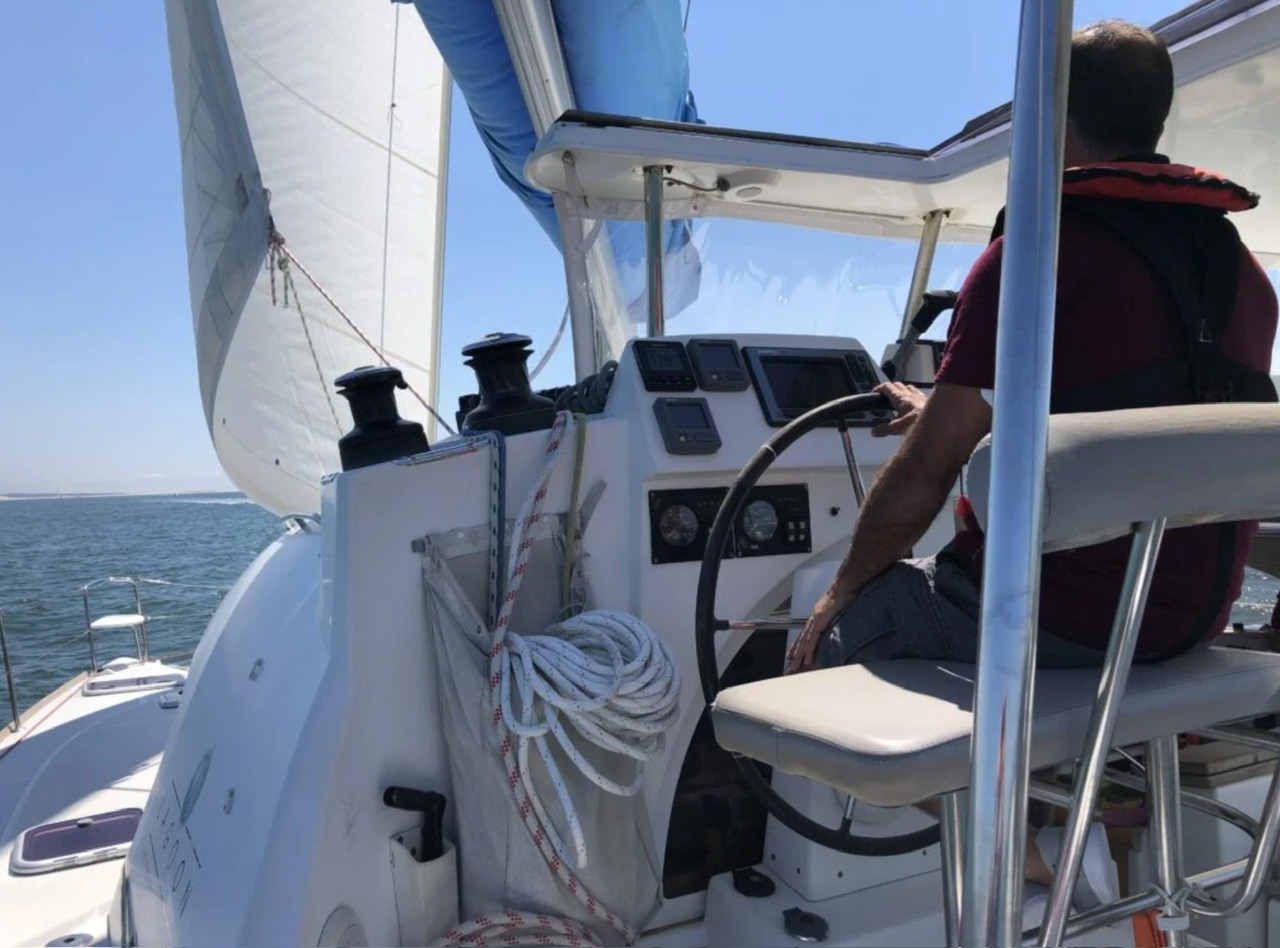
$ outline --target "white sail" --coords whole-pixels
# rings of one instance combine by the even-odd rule
[[[226,474],[249,496],[275,513],[317,510],[322,475],[340,468],[336,440],[352,426],[347,404],[334,390],[333,379],[354,367],[387,362],[400,368],[413,390],[430,403],[436,387],[449,83],[441,58],[411,8],[383,0],[317,0],[303,5],[261,0],[165,0],[181,144],[189,270],[202,400],[215,448]],[[268,266],[272,224],[295,259],[287,308],[283,273]],[[432,428],[424,405],[410,393],[400,394],[401,413]],[[369,340],[365,342],[298,268],[300,263]]]

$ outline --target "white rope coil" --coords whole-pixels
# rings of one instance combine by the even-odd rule
[[[629,944],[636,940],[634,929],[598,900],[570,869],[565,846],[529,774],[529,749],[536,749],[555,788],[573,843],[577,870],[585,869],[589,854],[573,800],[548,742],[550,736],[572,764],[602,791],[624,796],[634,795],[640,787],[640,766],[662,749],[664,732],[677,718],[680,683],[677,661],[661,639],[639,619],[622,611],[590,611],[558,623],[535,635],[522,635],[510,629],[512,611],[525,575],[533,544],[529,531],[541,518],[541,506],[573,416],[562,411],[552,428],[544,466],[518,511],[508,564],[508,582],[495,627],[490,656],[490,703],[515,805],[540,852],[561,882],[593,916],[607,923]],[[541,914],[513,912],[501,917],[477,919],[452,928],[438,945],[598,943],[591,931],[578,923]],[[624,784],[603,775],[587,758],[577,742],[584,739],[595,747],[636,760],[635,776]]]
[[[600,773],[577,746],[565,723],[593,745],[644,763],[663,748],[663,735],[678,714],[679,674],[673,655],[648,627],[630,614],[604,610],[589,612],[549,627],[543,635],[523,636],[508,631],[505,648],[498,659],[503,663],[500,707],[506,727],[518,740],[517,754],[524,786],[561,859],[567,858],[565,844],[544,811],[530,775],[528,756],[530,745],[537,749],[555,789],[573,841],[576,867],[581,870],[589,864],[586,843],[572,799],[546,738],[550,735],[572,763],[591,783],[608,793],[629,797],[638,791],[642,774],[638,765],[631,780],[622,784]]]

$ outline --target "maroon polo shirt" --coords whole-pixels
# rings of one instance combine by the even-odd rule
[[[1180,324],[1166,292],[1150,269],[1125,240],[1091,217],[1064,208],[1061,224],[1052,390],[1069,390],[1150,365],[1185,350]],[[1256,523],[1239,525],[1233,548],[1223,549],[1221,527],[1213,525],[1167,531],[1162,544],[1137,649],[1138,658],[1159,657],[1220,633],[1228,622],[1231,606],[1239,595]],[[1039,627],[1053,635],[1100,650],[1107,645],[1132,538],[1128,538],[1043,556]],[[984,389],[993,389],[999,285],[1003,239],[996,239],[979,258],[960,291],[936,381]],[[1277,321],[1277,300],[1267,276],[1252,254],[1241,254],[1236,305],[1221,347],[1226,355],[1268,373]],[[981,581],[982,541],[978,525],[971,518],[953,547],[974,580]],[[1221,594],[1223,570],[1228,574],[1227,595]]]

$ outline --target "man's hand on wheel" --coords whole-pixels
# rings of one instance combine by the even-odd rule
[[[917,388],[909,384],[898,382],[886,382],[877,386],[873,391],[886,396],[898,413],[898,417],[886,424],[872,428],[870,433],[875,437],[884,437],[892,435],[904,435],[914,425],[928,397]]]
[[[784,674],[811,670],[814,666],[817,649],[822,636],[842,611],[848,606],[849,602],[836,594],[834,589],[829,589],[817,602],[801,634],[789,650]]]

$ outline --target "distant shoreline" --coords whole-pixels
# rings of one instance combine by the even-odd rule
[[[88,492],[40,493],[15,492],[0,494],[0,502],[8,501],[109,498],[128,497],[172,497],[195,496],[228,497],[244,497],[243,493],[239,491],[197,490],[180,490],[182,491],[115,492],[92,493]]]

